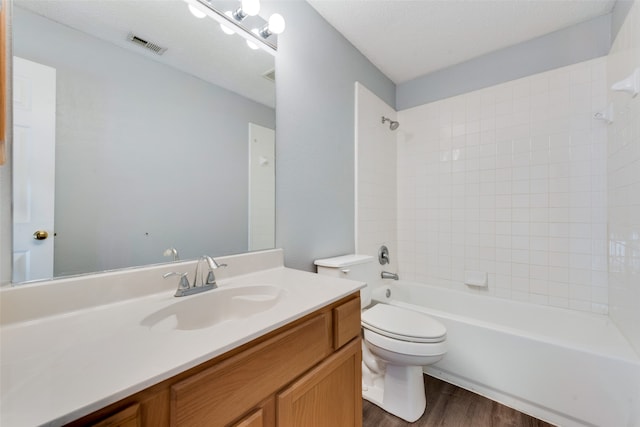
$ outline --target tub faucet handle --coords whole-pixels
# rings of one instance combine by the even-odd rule
[[[384,245],[379,248],[378,257],[379,263],[382,265],[389,264],[390,262],[389,249]]]

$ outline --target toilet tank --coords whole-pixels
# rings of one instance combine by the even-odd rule
[[[317,267],[317,273],[341,278],[359,281],[368,283],[366,287],[360,290],[361,304],[362,309],[371,303],[371,285],[377,278],[377,274],[375,258],[369,255],[361,255],[352,254],[317,260],[314,262]]]

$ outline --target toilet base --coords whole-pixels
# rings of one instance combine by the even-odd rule
[[[388,412],[409,422],[414,422],[422,416],[426,408],[426,399],[422,367],[418,366],[399,366],[386,363],[384,375],[375,373],[363,366],[363,398]]]

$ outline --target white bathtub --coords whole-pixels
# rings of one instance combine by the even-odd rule
[[[374,287],[374,300],[405,307],[426,313],[442,322],[447,328],[448,353],[442,361],[425,369],[427,373],[554,424],[564,426],[640,427],[640,359],[607,316],[549,307],[466,293],[416,283],[386,281]],[[385,295],[387,288],[391,291],[389,298]]]

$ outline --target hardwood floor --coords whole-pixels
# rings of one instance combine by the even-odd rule
[[[367,401],[363,400],[363,427],[403,427],[408,426],[421,427],[553,427],[552,425],[522,413],[481,396],[435,378],[425,375],[425,385],[427,393],[427,409],[422,417],[414,423],[409,423],[386,412]]]

